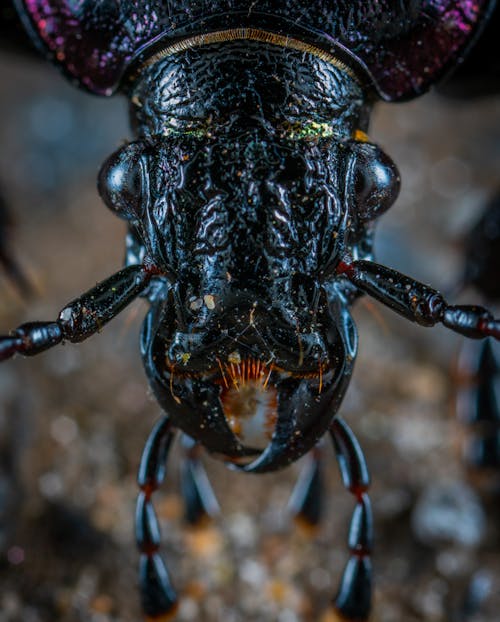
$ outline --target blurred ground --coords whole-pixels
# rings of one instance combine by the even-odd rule
[[[82,345],[57,348],[34,359],[16,359],[0,369],[0,622],[132,622],[140,619],[136,587],[137,555],[133,539],[135,475],[144,441],[158,414],[142,371],[137,341],[145,304],[140,301],[97,336]],[[468,484],[459,458],[460,429],[450,415],[452,392],[449,370],[460,340],[443,329],[426,330],[412,326],[376,305],[373,310],[362,304],[355,310],[360,334],[360,353],[355,376],[342,413],[364,444],[373,477],[372,496],[376,521],[376,592],[374,621],[381,622],[496,622],[500,608],[499,503],[478,495]],[[125,101],[102,101],[72,89],[50,68],[5,55],[0,58],[0,184],[15,217],[15,247],[39,294],[27,305],[0,276],[0,325],[3,332],[28,319],[51,319],[64,304],[121,266],[124,227],[99,201],[94,183],[101,161],[128,136]],[[296,531],[286,514],[286,502],[301,465],[275,475],[254,477],[232,474],[211,459],[206,462],[224,513],[212,531],[194,534],[183,529],[174,454],[167,484],[156,500],[163,527],[164,549],[176,586],[185,594],[178,619],[235,622],[317,622],[331,597],[346,557],[346,533],[354,500],[342,490],[333,457],[327,457],[328,499],[324,524],[316,540],[308,540]],[[500,165],[500,99],[458,104],[430,96],[412,104],[379,108],[371,134],[397,162],[403,177],[402,197],[381,224],[378,247],[379,259],[449,292],[459,276],[460,236],[496,187]],[[472,593],[489,593],[480,612],[472,618],[461,615],[472,586]]]

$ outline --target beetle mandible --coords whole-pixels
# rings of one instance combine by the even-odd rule
[[[164,479],[164,466],[175,430],[185,433],[188,449],[200,444],[235,470],[257,473],[278,470],[306,454],[329,432],[345,486],[356,499],[349,537],[350,556],[333,607],[338,620],[366,620],[370,612],[372,527],[368,470],[358,442],[338,413],[356,359],[357,333],[349,310],[359,295],[368,294],[412,321],[428,327],[440,323],[470,338],[500,337],[500,322],[482,307],[448,305],[439,292],[373,260],[373,223],[397,198],[400,180],[395,164],[367,137],[370,110],[375,98],[398,101],[420,95],[460,59],[492,9],[493,2],[317,2],[307,6],[295,0],[276,6],[272,1],[150,2],[71,2],[34,0],[16,3],[34,41],[76,82],[96,94],[109,95],[120,89],[130,100],[131,121],[136,139],[113,154],[100,169],[99,190],[106,205],[129,224],[126,267],[64,307],[56,321],[24,324],[0,341],[0,357],[37,354],[64,341],[80,342],[98,331],[137,297],[144,297],[152,304],[142,331],[141,350],[149,382],[166,415],[154,429],[146,445],[139,473],[140,492],[137,509],[137,538],[141,554],[140,582],[144,610],[149,619],[165,619],[176,612],[177,598],[159,554],[159,531],[151,496]],[[185,495],[193,522],[212,508],[211,491],[199,482],[194,459],[184,479]],[[315,472],[296,496],[296,511],[306,520],[315,520]]]

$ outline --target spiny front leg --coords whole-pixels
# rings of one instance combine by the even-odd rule
[[[166,567],[159,553],[160,541],[160,530],[157,517],[151,501],[152,494],[158,489],[165,477],[167,459],[174,434],[168,417],[164,417],[154,427],[146,443],[139,468],[138,479],[140,490],[137,501],[136,514],[136,540],[140,553],[139,580],[143,611],[150,622],[166,622],[174,617],[178,607],[177,596],[171,584]]]
[[[406,318],[421,325],[429,327],[441,323],[448,328],[469,338],[479,339],[489,337],[500,340],[500,320],[495,318],[486,308],[473,305],[465,305],[453,306],[448,304],[439,292],[395,270],[370,261],[358,260],[352,262],[342,261],[337,267],[337,274],[346,276],[360,291],[371,296]]]
[[[38,354],[66,340],[79,343],[97,332],[145,290],[152,276],[152,271],[144,266],[128,266],[97,285],[62,309],[57,320],[46,322],[32,322],[21,325],[9,335],[0,337],[0,361],[6,360],[16,354],[30,356]]]
[[[341,418],[336,417],[331,427],[330,431],[344,487],[356,497],[356,504],[351,521],[348,539],[350,556],[343,573],[338,593],[333,601],[333,621],[338,622],[365,622],[370,616],[372,593],[372,574],[371,553],[373,545],[373,521],[370,501],[366,491],[370,484],[370,477],[362,450],[352,431]]]

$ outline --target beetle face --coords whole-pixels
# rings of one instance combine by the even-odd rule
[[[393,202],[399,181],[393,164],[374,146],[352,139],[364,113],[361,91],[351,76],[312,57],[297,75],[297,62],[305,62],[301,54],[237,43],[193,52],[188,57],[154,65],[134,92],[136,126],[143,137],[114,154],[102,168],[99,190],[109,207],[128,220],[144,245],[146,256],[171,282],[168,300],[155,302],[144,331],[143,356],[155,394],[176,425],[208,449],[250,471],[272,470],[295,460],[309,450],[326,431],[343,397],[356,353],[355,329],[347,309],[350,299],[329,286],[336,266],[347,251],[354,253],[358,241],[365,238],[365,225]],[[202,89],[194,90],[202,73],[206,80]],[[234,72],[233,58],[240,59],[239,72]],[[188,103],[182,93],[192,93]]]
[[[239,133],[239,139],[230,146],[223,140],[201,141],[194,137],[159,140],[155,145],[127,146],[128,159],[122,152],[105,165],[101,186],[104,198],[136,225],[154,263],[169,275],[173,285],[168,302],[147,323],[143,352],[156,395],[176,425],[210,449],[250,470],[269,470],[285,465],[309,450],[325,431],[344,392],[355,355],[355,332],[347,312],[341,320],[332,316],[321,282],[325,271],[336,262],[344,245],[350,188],[356,183],[348,171],[354,159],[350,146],[328,139],[298,143],[255,126]],[[146,208],[132,196],[148,188]],[[247,458],[259,455],[255,461],[246,465]]]
[[[152,308],[143,330],[142,350],[145,364],[154,393],[177,427],[234,466],[249,471],[260,472],[273,470],[287,465],[306,453],[323,435],[342,399],[349,381],[356,353],[357,337],[350,315],[345,307],[329,308],[323,291],[311,333],[297,331],[294,327],[286,325],[276,312],[254,306],[248,315],[237,307],[220,316],[223,323],[216,332],[204,331],[190,333],[178,330],[174,315],[174,292],[164,306]],[[190,356],[186,351],[185,362],[173,363],[170,352],[180,344],[194,353]],[[303,359],[297,360],[297,351],[302,351]]]
[[[307,452],[325,432],[344,394],[356,352],[355,330],[345,302],[332,308],[323,284],[349,246],[349,238],[394,200],[398,179],[392,164],[374,145],[328,138],[292,140],[289,134],[256,126],[242,127],[230,144],[222,137],[175,136],[134,143],[117,153],[104,166],[100,185],[104,200],[134,225],[144,243],[148,257],[172,282],[168,302],[148,319],[143,345],[145,361],[157,397],[177,426],[218,454],[248,470],[271,470],[289,463]]]
[[[181,139],[173,146],[164,142],[157,149],[158,156],[150,172],[150,197],[159,188],[149,207],[150,219],[158,233],[151,247],[154,261],[160,261],[176,284],[177,311],[175,319],[179,333],[219,333],[222,326],[258,324],[265,311],[278,330],[312,333],[318,302],[318,282],[328,265],[336,261],[345,213],[343,196],[336,196],[332,189],[338,186],[342,166],[335,166],[332,141],[324,145],[291,145],[261,129],[251,129],[240,133],[237,141],[202,141]],[[168,353],[173,364],[186,364],[186,354],[191,354],[192,366],[197,353],[190,347],[184,351],[180,340]]]

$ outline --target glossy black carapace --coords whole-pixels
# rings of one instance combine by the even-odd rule
[[[427,327],[440,323],[466,336],[500,338],[500,322],[482,307],[450,306],[437,291],[374,261],[372,250],[374,221],[396,201],[400,182],[395,164],[367,136],[370,112],[374,99],[401,100],[421,94],[463,56],[492,9],[492,2],[449,1],[369,2],[277,2],[232,0],[145,2],[26,0],[16,5],[36,44],[75,81],[94,93],[107,95],[119,90],[129,98],[134,140],[110,156],[101,169],[98,189],[106,205],[129,224],[126,267],[64,307],[55,321],[26,324],[0,340],[0,357],[35,354],[64,341],[80,342],[96,332],[139,295],[152,304],[144,324],[141,347],[148,380],[165,414],[148,441],[139,472],[140,494],[137,509],[137,538],[141,554],[141,587],[144,610],[150,619],[164,620],[175,613],[177,599],[159,552],[159,527],[150,498],[164,478],[166,457],[176,428],[185,434],[183,489],[189,521],[196,522],[217,507],[197,457],[200,445],[238,471],[263,472],[280,469],[312,450],[327,431],[331,436],[345,486],[356,499],[349,537],[350,558],[333,604],[335,620],[367,620],[371,597],[372,518],[368,496],[369,476],[361,449],[349,428],[337,414],[356,359],[357,333],[349,309],[359,296],[367,293],[410,320]],[[291,504],[298,517],[310,523],[317,522],[320,484],[318,459],[314,459],[294,493]]]

